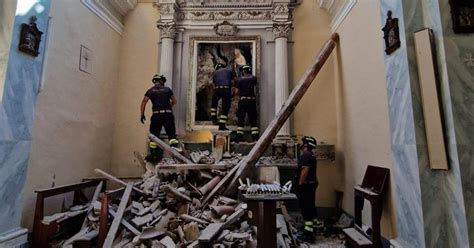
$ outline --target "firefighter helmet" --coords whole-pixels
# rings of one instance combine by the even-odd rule
[[[315,149],[317,145],[317,142],[315,138],[310,136],[305,136],[302,138],[302,142],[304,146],[305,144],[310,146],[311,148]]]
[[[241,65],[240,70],[244,72],[249,72],[249,74],[252,70],[252,67],[249,65],[247,64],[242,66]]]
[[[163,75],[157,74],[156,73],[153,77],[152,81],[154,82],[156,81],[160,81],[164,84],[166,81],[166,77]]]

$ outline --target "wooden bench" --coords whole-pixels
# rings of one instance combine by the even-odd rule
[[[79,231],[80,228],[85,217],[85,213],[55,221],[51,221],[50,223],[43,223],[44,213],[45,199],[54,196],[56,196],[73,192],[73,206],[83,204],[89,203],[90,200],[84,194],[83,190],[88,188],[95,187],[102,181],[100,180],[94,180],[48,189],[35,191],[37,195],[32,236],[32,247],[50,247],[49,242],[53,236],[73,234]],[[105,180],[104,182],[102,190],[105,190]]]
[[[355,228],[348,228],[343,230],[346,237],[346,241],[355,247],[382,247],[381,238],[381,229],[380,224],[383,208],[383,197],[385,193],[387,184],[389,177],[389,169],[369,165],[364,176],[362,184],[359,186],[354,187],[354,194]],[[362,231],[362,212],[364,205],[364,200],[368,200],[371,205],[372,235],[369,235]]]

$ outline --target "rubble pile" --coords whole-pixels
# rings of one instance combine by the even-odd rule
[[[257,247],[257,228],[247,221],[248,205],[235,197],[216,196],[207,204],[203,204],[203,199],[242,158],[240,154],[233,154],[212,165],[219,169],[180,170],[164,169],[180,163],[174,159],[164,159],[156,166],[145,162],[141,163],[145,171],[141,180],[130,185],[131,196],[124,198],[125,192],[117,197],[109,199],[108,205],[109,223],[108,239],[113,231],[113,221],[119,217],[120,226],[113,235],[113,247]],[[100,213],[103,208],[99,199],[95,199],[90,207],[86,205],[81,207],[81,211],[89,210],[85,223],[81,231],[68,240],[64,241],[59,247],[71,247],[74,242],[84,240],[91,240],[99,235]],[[250,190],[259,188],[258,193],[270,193],[270,188],[276,193],[283,194],[291,190],[291,182],[287,183],[282,187],[276,182],[270,185],[251,184],[249,179],[246,184],[240,187],[250,194]],[[195,163],[211,158],[211,152],[194,152],[189,155]],[[127,183],[103,171],[96,169],[97,173],[114,182],[126,187]],[[125,191],[123,187],[113,191],[109,191],[108,195],[114,192]]]

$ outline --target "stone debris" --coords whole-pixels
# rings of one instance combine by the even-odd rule
[[[202,205],[203,199],[219,182],[243,157],[239,154],[226,155],[217,165],[224,165],[222,169],[182,170],[165,169],[161,170],[156,168],[163,165],[175,165],[180,163],[173,159],[164,159],[155,166],[145,162],[143,168],[145,172],[141,181],[133,183],[132,192],[120,221],[120,225],[113,242],[112,247],[256,247],[256,227],[249,225],[246,220],[248,205],[235,198],[218,195],[208,204]],[[79,240],[89,239],[99,236],[100,216],[102,208],[100,201],[94,201],[88,219],[88,225],[81,231]],[[208,159],[213,155],[207,151],[190,153],[191,161],[201,164],[213,164]],[[120,200],[120,196],[108,201],[109,225],[116,218]],[[88,210],[88,205],[76,206],[68,212],[46,217],[44,221],[60,218],[72,211],[81,213]],[[95,171],[111,181],[124,185],[126,183],[112,175],[99,170]],[[272,184],[271,188],[277,190],[276,184]],[[70,242],[66,247],[71,247],[75,242]],[[283,192],[282,186],[279,191]],[[253,183],[250,187],[255,187]]]
[[[141,180],[128,186],[133,191],[129,198],[120,200],[121,196],[110,199],[108,203],[108,225],[112,224],[115,218],[121,218],[119,227],[114,237],[112,247],[257,247],[257,228],[246,221],[248,208],[247,204],[240,201],[237,196],[231,197],[216,195],[209,203],[203,204],[205,198],[231,169],[237,165],[243,157],[239,154],[226,154],[216,163],[211,152],[207,151],[197,151],[189,153],[190,159],[200,168],[193,168],[194,164],[181,164],[178,160],[166,158],[156,165],[142,161],[142,167],[145,171]],[[83,227],[74,240],[69,240],[67,244],[59,247],[72,247],[75,241],[84,240],[90,240],[99,236],[100,216],[103,209],[100,199],[92,202],[88,216],[87,225]],[[251,184],[248,178],[245,184],[241,181],[240,190],[245,193],[252,194],[282,194],[289,193],[291,186],[291,181],[282,186],[277,181],[270,184]],[[67,212],[45,217],[44,221],[52,221],[62,218],[66,215],[86,212],[89,208],[89,204],[82,206],[75,206]],[[286,247],[291,243],[288,235],[287,222],[279,227],[279,232]],[[96,170],[97,173],[122,186],[128,185],[127,183],[101,170]],[[122,215],[116,215],[121,203],[126,205]],[[142,158],[136,154],[137,159]]]

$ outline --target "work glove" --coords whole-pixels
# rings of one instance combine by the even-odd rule
[[[140,120],[143,125],[144,123],[146,120],[146,119],[145,115],[141,115],[141,119]]]

